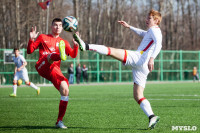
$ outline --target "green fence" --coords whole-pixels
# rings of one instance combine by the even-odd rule
[[[73,63],[74,65],[74,72],[77,65],[79,62],[81,66],[84,64],[88,67],[88,71],[89,83],[93,82],[97,83],[102,82],[132,82],[132,68],[129,66],[125,66],[120,62],[111,58],[112,57],[100,55],[94,52],[79,52],[77,58],[74,59],[69,57],[67,60],[61,63],[61,69],[64,75],[68,77],[67,71],[70,64]],[[200,72],[200,51],[170,51],[162,50],[158,56],[155,61],[155,66],[154,70],[150,73],[148,77],[148,81],[178,81],[191,80],[193,79],[192,72],[193,67],[195,66],[198,68],[198,72]],[[39,56],[39,52],[37,51],[30,55],[26,55],[26,49],[21,49],[22,53],[26,59],[28,63],[27,67],[29,74],[30,81],[37,84],[49,84],[50,82],[39,76],[34,66]],[[8,50],[12,51],[12,49],[0,49],[0,85],[10,85],[12,84],[14,69],[14,63],[9,64],[5,64],[5,60],[4,57],[5,53],[4,51]],[[74,82],[76,82],[76,78],[74,75]],[[82,83],[82,77],[81,80]]]

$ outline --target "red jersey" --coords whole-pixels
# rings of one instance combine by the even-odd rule
[[[77,56],[78,50],[78,46],[74,45],[74,49],[71,48],[69,42],[61,38],[62,37],[55,38],[50,34],[46,35],[44,34],[40,34],[36,40],[35,42],[31,40],[29,40],[27,50],[27,54],[31,54],[32,53],[39,47],[39,58],[38,62],[43,56],[45,56],[53,52],[59,53],[59,43],[62,39],[65,43],[65,51],[68,56],[70,55],[73,59],[74,58]],[[62,61],[56,61],[53,63],[55,63],[60,66],[60,62]]]

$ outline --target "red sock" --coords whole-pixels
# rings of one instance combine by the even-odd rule
[[[57,122],[57,124],[60,120],[61,122],[65,114],[67,107],[68,101],[66,101],[60,100],[59,108],[59,112]]]
[[[60,55],[59,53],[51,53],[50,58],[50,59],[54,61],[58,61],[61,60]]]

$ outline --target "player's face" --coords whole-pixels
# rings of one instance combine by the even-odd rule
[[[153,27],[151,26],[156,26],[157,24],[157,20],[154,20],[153,16],[147,16],[146,20],[146,24],[148,28]]]
[[[19,50],[15,50],[14,53],[16,58],[17,57],[19,56]]]
[[[54,22],[52,25],[52,30],[53,34],[58,35],[62,32],[62,22]]]

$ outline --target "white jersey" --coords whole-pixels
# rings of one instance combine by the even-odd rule
[[[26,68],[25,67],[23,68],[19,71],[16,72],[14,76],[14,80],[16,80],[21,79],[25,81],[29,81],[28,73]],[[19,68],[26,62],[25,58],[21,55],[17,56],[19,57],[14,57],[13,59],[15,64],[17,68]]]
[[[161,42],[162,44],[162,34],[160,28],[158,26],[154,26],[150,28],[149,27],[148,31],[145,31],[137,28],[131,27],[129,28],[139,35],[143,37],[143,39],[138,48],[137,51],[144,51],[144,54],[147,55],[148,61],[151,56],[152,58],[153,56],[154,60],[159,53],[161,49],[162,45]]]
[[[131,65],[133,69],[132,70],[133,74],[133,78],[134,82],[135,83],[145,88],[146,80],[149,73],[148,64],[150,57],[152,57],[155,59],[156,57],[159,53],[161,49],[162,45],[161,46],[162,40],[162,34],[160,29],[157,25],[156,27],[152,27],[147,31],[142,30],[137,28],[131,27],[129,28],[138,34],[139,35],[143,37],[143,39],[138,48],[137,51],[127,51],[127,57],[125,65]]]
[[[17,68],[19,68],[26,62],[25,58],[21,55],[17,56],[19,57],[13,57],[13,60]],[[27,68],[25,68],[25,67],[21,69],[21,71]]]

